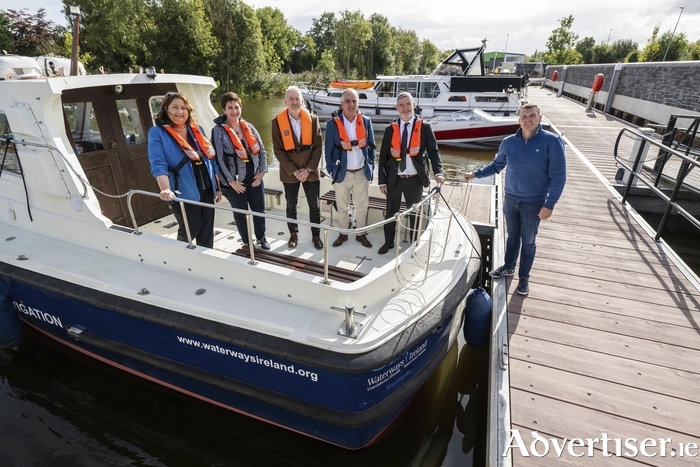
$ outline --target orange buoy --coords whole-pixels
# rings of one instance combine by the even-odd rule
[[[552,75],[552,79],[551,77],[552,82],[556,82],[558,77],[558,72],[559,71],[555,70]]]
[[[599,92],[602,88],[604,80],[604,74],[602,73],[597,73],[595,77],[592,86],[592,91],[595,92]]]

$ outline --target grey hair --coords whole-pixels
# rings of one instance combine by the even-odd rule
[[[396,100],[398,104],[398,102],[399,100],[406,97],[410,98],[411,102],[413,102],[413,97],[410,93],[406,91],[403,91],[398,94]]]

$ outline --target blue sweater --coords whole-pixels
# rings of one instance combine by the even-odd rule
[[[506,173],[504,190],[506,195],[520,201],[533,202],[544,201],[544,207],[552,209],[560,198],[566,181],[566,164],[564,144],[559,136],[545,130],[540,125],[534,134],[529,140],[524,140],[521,128],[515,134],[504,139],[494,160],[489,164],[480,169],[474,171],[476,177],[480,178],[499,173],[507,164],[508,168]]]
[[[151,171],[154,177],[161,175],[168,175],[170,180],[170,188],[174,191],[174,184],[173,171],[186,155],[164,128],[157,125],[149,129],[148,136],[148,155]],[[178,173],[178,190],[180,194],[176,193],[177,197],[200,202],[200,194],[196,184],[192,163],[185,163]],[[216,196],[216,186],[215,176],[218,172],[218,167],[214,159],[202,158],[205,164],[211,180],[212,190]],[[191,130],[187,129],[190,137],[194,140]],[[199,150],[198,144],[195,149]],[[200,127],[200,132],[204,130]]]

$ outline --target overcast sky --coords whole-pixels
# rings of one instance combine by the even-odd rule
[[[332,11],[337,15],[346,9],[360,10],[367,19],[375,12],[387,17],[391,25],[415,31],[420,39],[429,39],[441,50],[478,46],[483,38],[488,38],[487,51],[506,51],[531,55],[537,50],[543,51],[551,31],[559,26],[559,20],[569,15],[574,15],[573,30],[580,38],[592,36],[598,43],[626,39],[637,41],[640,49],[644,47],[656,24],[660,24],[660,33],[673,30],[684,6],[676,33],[684,33],[692,43],[700,38],[700,0],[599,0],[574,2],[562,0],[475,0],[392,0],[388,1],[366,0],[320,2],[316,0],[243,0],[254,8],[270,6],[280,9],[291,26],[305,34],[311,27],[313,18],[319,18],[323,12]],[[58,24],[67,24],[61,12],[62,2],[58,0],[32,0],[28,11],[33,14],[42,7],[46,10],[48,18]],[[18,0],[0,0],[0,9],[17,9]]]

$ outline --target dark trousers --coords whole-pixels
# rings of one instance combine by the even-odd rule
[[[213,248],[214,238],[214,209],[190,204],[184,204],[186,214],[191,237],[195,240],[197,245],[209,248]],[[180,207],[180,203],[170,201],[170,209],[179,224],[177,238],[179,241],[188,242],[184,219]],[[214,205],[214,195],[210,188],[204,190],[200,190],[200,202]]]
[[[310,222],[320,225],[320,210],[319,206],[320,186],[320,181],[288,183],[283,183],[284,187],[286,203],[286,216],[290,219],[297,219],[297,210],[299,186],[303,185],[304,192],[306,196],[310,214]],[[294,232],[298,232],[298,224],[294,223],[288,223],[288,228],[290,233]],[[316,227],[311,227],[312,237],[320,237],[320,229]]]
[[[229,202],[232,208],[257,212],[264,213],[265,209],[265,203],[264,184],[262,180],[260,185],[256,187],[250,185],[246,185],[246,191],[242,193],[238,193],[234,190],[228,189],[223,193]],[[244,243],[248,245],[249,239],[247,219],[245,214],[238,213],[234,213],[233,217],[239,233]],[[254,231],[256,239],[262,241],[265,237],[265,218],[260,216],[253,216],[253,221]]]
[[[385,219],[393,218],[396,213],[400,210],[402,195],[409,209],[413,204],[420,202],[422,197],[423,186],[418,175],[413,177],[405,178],[398,177],[393,188],[387,192],[387,207]],[[385,243],[394,244],[394,240],[396,229],[396,222],[392,222],[384,225]],[[415,215],[409,216],[410,230],[414,227]]]

